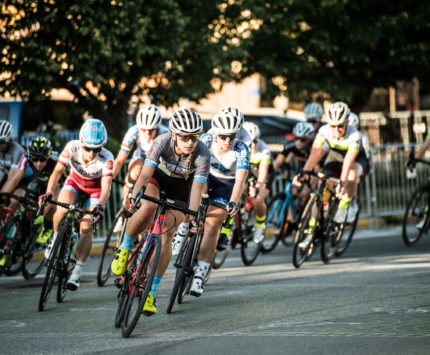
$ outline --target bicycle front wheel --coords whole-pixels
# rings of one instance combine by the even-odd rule
[[[427,185],[418,187],[413,193],[407,204],[403,220],[402,234],[403,240],[406,246],[411,246],[418,242],[422,235],[428,231],[429,223],[429,213],[430,190],[430,186]]]
[[[345,223],[337,223],[333,220],[338,208],[338,199],[332,198],[330,202],[329,210],[327,218],[327,224],[323,235],[321,239],[321,248],[320,250],[321,254],[321,258],[327,265],[335,255],[337,246],[337,242],[342,236],[345,227]]]
[[[218,269],[222,266],[226,259],[230,251],[233,238],[235,237],[234,234],[237,233],[237,228],[236,226],[232,224],[230,230],[228,243],[226,249],[222,251],[216,251],[214,257],[212,261],[211,266],[213,269]]]
[[[357,200],[358,209],[354,221],[351,223],[347,223],[345,224],[343,232],[339,239],[336,243],[336,249],[335,256],[338,257],[342,255],[346,251],[350,244],[354,235],[357,225],[358,222],[360,209],[359,203]]]
[[[285,199],[286,197],[285,193],[280,193],[272,198],[268,204],[267,211],[266,226],[265,237],[261,244],[261,252],[266,253],[271,252],[276,246],[278,242],[282,236],[284,232],[284,224],[286,217],[288,213],[288,206],[284,206]]]
[[[64,224],[63,226],[60,226],[59,234],[57,235],[62,236],[62,242],[60,251],[59,256],[58,265],[59,271],[58,269],[59,277],[57,291],[57,302],[63,302],[67,293],[68,289],[66,285],[67,281],[73,270],[75,266],[75,259],[72,263],[72,258],[74,259],[70,245],[71,241],[71,230],[68,225]]]
[[[132,288],[127,301],[122,329],[122,336],[126,338],[130,336],[136,325],[146,301],[148,294],[151,289],[161,250],[161,238],[157,235],[152,235],[149,239],[147,249],[138,266],[135,274],[131,282],[132,284]]]
[[[132,286],[130,282],[131,280],[131,276],[135,270],[137,258],[135,257],[131,262],[127,269],[122,276],[116,279],[116,284],[121,282],[121,279],[123,282],[120,287],[120,289],[117,297],[118,299],[118,304],[116,313],[115,318],[115,327],[117,328],[121,327],[124,317],[125,310],[127,303],[128,296],[131,290]]]
[[[0,275],[3,271],[7,276],[13,276],[21,271],[22,263],[22,257],[18,254],[21,252],[20,247],[21,243],[20,242],[21,235],[20,226],[20,218],[17,214],[9,220],[3,228],[2,232],[3,238],[3,245],[0,249],[7,249],[9,250],[5,253],[6,259],[3,264],[3,266],[0,266]]]
[[[116,231],[115,229],[119,219],[124,218],[122,208],[117,214],[107,235],[106,238],[101,255],[97,275],[97,283],[99,287],[104,286],[111,274],[111,264],[122,241],[125,231],[127,220],[126,218],[120,231]]]
[[[245,266],[249,266],[253,264],[257,257],[260,251],[261,243],[255,243],[253,238],[256,228],[256,222],[257,224],[255,210],[252,208],[249,212],[248,221],[247,219],[246,225],[243,225],[239,228],[242,228],[241,253],[242,260]]]

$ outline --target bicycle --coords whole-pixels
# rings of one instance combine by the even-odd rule
[[[417,243],[423,234],[427,234],[430,226],[429,220],[430,190],[430,177],[426,182],[420,185],[415,189],[407,203],[404,215],[402,227],[402,238],[405,245],[409,247]],[[411,163],[415,162],[430,165],[430,161],[415,158],[412,151],[409,161]]]
[[[126,270],[121,277],[115,279],[115,285],[120,289],[118,295],[118,305],[115,317],[115,327],[122,327],[122,336],[128,339],[137,324],[148,295],[151,289],[161,250],[161,232],[164,222],[167,209],[172,209],[180,211],[185,214],[196,215],[196,212],[190,210],[176,205],[174,201],[166,198],[164,192],[160,192],[160,199],[145,195],[142,189],[136,197],[135,201],[140,201],[142,198],[158,205],[157,209],[148,232],[141,240],[136,249],[132,252],[128,261]]]
[[[182,244],[181,250],[176,259],[174,265],[176,268],[176,274],[173,287],[166,312],[171,313],[176,298],[179,304],[181,304],[186,294],[189,294],[191,285],[193,278],[195,269],[197,265],[197,257],[204,231],[204,223],[208,207],[211,205],[220,208],[225,209],[225,205],[215,202],[209,200],[209,195],[203,195],[202,202],[196,214],[196,225],[199,229],[197,233],[189,232],[186,238]],[[205,280],[207,283],[208,277]]]
[[[311,257],[317,246],[321,244],[320,250],[322,259],[324,263],[329,263],[335,254],[337,244],[341,237],[346,223],[337,223],[333,220],[338,208],[339,201],[333,188],[332,183],[338,184],[341,180],[327,176],[323,173],[316,173],[312,171],[305,171],[306,174],[317,177],[321,182],[318,190],[312,193],[310,198],[303,211],[297,232],[295,237],[293,251],[293,263],[296,268],[300,267],[304,261]],[[313,234],[311,242],[307,244],[306,248],[301,248],[299,245],[309,234]],[[315,225],[312,231],[309,230],[309,222],[316,207]],[[331,183],[327,184],[329,180]]]
[[[3,221],[4,223],[0,230],[0,258],[7,256],[3,266],[0,267],[0,275],[3,271],[7,276],[12,276],[18,274],[21,270],[25,279],[29,280],[39,273],[43,266],[43,260],[37,252],[43,249],[36,241],[37,237],[43,228],[43,224],[35,225],[33,219],[28,217],[26,213],[37,211],[38,206],[35,200],[32,192],[26,189],[25,196],[19,196],[9,193],[2,193],[2,195],[17,200],[21,205],[13,215],[10,207],[2,207],[6,213],[6,217]]]
[[[58,278],[58,282],[56,299],[58,303],[63,302],[68,290],[66,286],[67,281],[73,270],[76,264],[76,259],[73,253],[73,247],[79,243],[79,226],[82,219],[85,215],[91,215],[95,218],[95,213],[80,207],[80,204],[68,204],[52,200],[50,196],[43,200],[38,215],[43,214],[44,207],[48,203],[62,207],[69,210],[59,224],[59,230],[49,257],[46,261],[47,268],[39,299],[38,310],[42,311],[45,309],[51,290],[56,278]]]
[[[97,283],[99,287],[103,287],[111,275],[111,264],[122,241],[124,236],[125,231],[128,218],[127,212],[125,208],[125,203],[121,203],[123,204],[116,214],[111,226],[106,236],[101,255],[98,267],[97,276]],[[120,219],[124,221],[120,230],[117,230],[117,224]],[[113,178],[113,182],[122,185],[127,184],[124,182]],[[130,186],[128,197],[128,200],[131,196],[132,190]]]

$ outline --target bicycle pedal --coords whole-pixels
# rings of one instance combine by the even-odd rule
[[[122,287],[122,283],[120,278],[115,278],[114,280],[114,284],[117,288],[121,288]]]

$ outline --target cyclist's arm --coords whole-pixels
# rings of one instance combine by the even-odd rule
[[[99,200],[99,204],[103,206],[105,206],[109,198],[111,189],[112,177],[113,176],[103,176],[101,179],[101,192]]]
[[[123,165],[127,158],[129,154],[122,150],[120,150],[117,155],[114,162],[113,177],[114,178],[116,178]]]
[[[349,149],[346,154],[343,162],[341,175],[340,178],[343,183],[347,180],[349,172],[355,160],[359,153],[358,151]]]
[[[49,193],[54,194],[55,190],[55,188],[57,185],[60,179],[64,173],[66,169],[66,168],[63,164],[59,163],[57,163],[49,179],[46,191],[46,193]]]
[[[426,151],[430,146],[430,136],[427,136],[422,146],[421,146],[416,154],[416,158],[418,159],[422,159]]]
[[[257,185],[262,185],[266,182],[268,174],[269,167],[271,163],[267,161],[262,160],[260,164],[259,165],[258,176],[257,181]]]
[[[193,211],[197,211],[201,203],[203,188],[206,184],[198,180],[194,180],[192,184],[190,195],[189,209]]]
[[[25,173],[25,169],[16,169],[12,170],[12,168],[9,172],[8,177],[6,181],[1,190],[1,192],[11,193],[14,192],[19,183],[23,177]]]
[[[286,157],[283,153],[279,153],[276,158],[274,162],[274,168],[275,172],[277,172],[279,168],[284,162],[286,158]]]
[[[237,169],[235,175],[235,182],[233,186],[231,197],[229,202],[233,202],[237,204],[240,199],[244,189],[249,171],[250,170],[244,169]]]
[[[145,164],[142,168],[141,172],[138,179],[137,180],[134,187],[132,197],[136,197],[139,192],[144,185],[146,187],[149,181],[153,175],[155,168],[149,165]]]
[[[308,171],[315,167],[315,166],[320,160],[323,156],[325,152],[325,151],[321,145],[317,143],[314,143],[309,157],[306,162],[303,168],[304,171]]]

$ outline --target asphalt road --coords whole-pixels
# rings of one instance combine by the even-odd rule
[[[425,236],[413,249],[404,246],[398,229],[383,230],[361,230],[345,255],[324,266],[317,253],[298,270],[291,263],[291,250],[279,245],[273,253],[259,256],[252,267],[243,267],[239,251],[233,250],[222,269],[214,271],[202,297],[198,298],[188,296],[183,305],[175,305],[174,312],[168,316],[165,312],[174,277],[174,269],[169,267],[160,287],[158,297],[158,315],[149,318],[142,315],[130,339],[122,339],[120,330],[114,327],[117,289],[112,285],[98,289],[95,280],[98,257],[91,257],[86,266],[81,287],[78,291],[68,294],[64,303],[58,305],[52,292],[45,312],[37,312],[37,304],[43,277],[28,282],[19,277],[0,277],[0,354],[85,354],[90,353],[147,354],[398,354],[430,354],[430,236]]]

